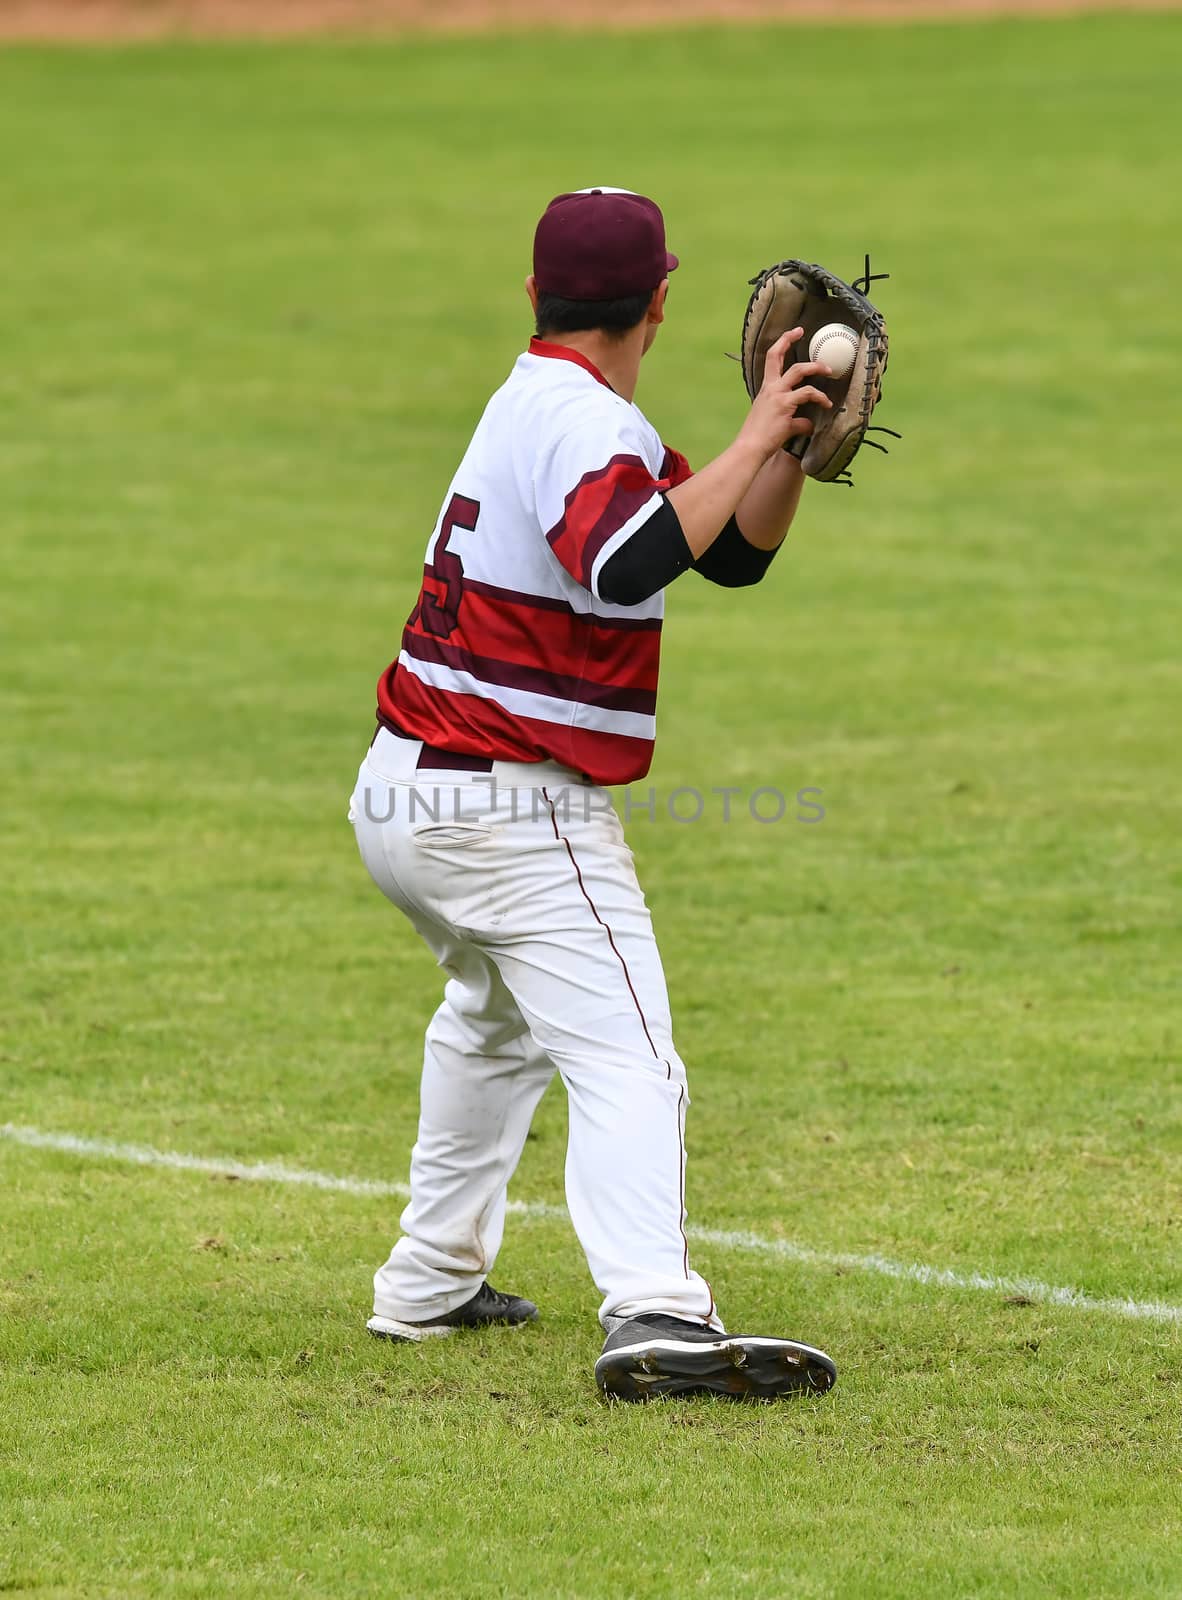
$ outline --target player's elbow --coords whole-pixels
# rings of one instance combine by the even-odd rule
[[[761,582],[766,574],[766,567],[759,571],[741,572],[726,570],[711,572],[699,568],[700,573],[717,586],[732,589],[739,589],[755,586]]]
[[[710,582],[725,588],[742,588],[754,586],[764,578],[779,546],[768,549],[753,546],[744,536],[733,514],[716,539],[694,563],[695,569]]]

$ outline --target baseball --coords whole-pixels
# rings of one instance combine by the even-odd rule
[[[843,377],[850,373],[858,347],[858,335],[854,330],[843,324],[833,323],[822,326],[813,336],[809,345],[810,360],[822,362],[831,367],[833,377]]]

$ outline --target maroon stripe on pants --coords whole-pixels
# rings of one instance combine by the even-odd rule
[[[647,1041],[655,1059],[661,1059],[653,1041],[626,962],[617,946],[611,928],[600,915],[586,888],[570,842],[559,832],[554,804],[550,799],[547,789],[543,787],[541,792],[549,808],[555,838],[564,845],[575,872],[580,890],[596,921],[605,930],[611,948],[622,968],[629,991],[640,1020]],[[667,1078],[671,1078],[671,1066],[666,1062]]]
[[[679,1091],[678,1112],[679,1163],[679,1199],[680,1203],[679,1224],[683,1239],[684,1249],[683,1264],[686,1277],[690,1277],[689,1268],[689,1246],[684,1224],[685,1206],[685,1146],[681,1131],[681,1121],[685,1095],[684,1085]]]
[[[596,921],[605,931],[611,948],[621,966],[629,992],[654,1059],[661,1060],[653,1041],[625,959],[619,949],[609,924],[601,917],[586,887],[570,841],[559,832],[554,804],[550,799],[547,789],[543,786],[541,792],[548,807],[555,837],[565,848],[576,875],[579,888]],[[685,1143],[681,1133],[681,1117],[685,1096],[684,1084],[679,1090],[677,1117],[679,1152],[678,1220],[684,1244],[683,1267],[687,1280],[689,1277],[689,1246],[684,1224]],[[671,1079],[671,1064],[665,1060],[667,1080]]]

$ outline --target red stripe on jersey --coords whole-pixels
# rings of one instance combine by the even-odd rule
[[[546,534],[547,540],[567,571],[586,588],[591,589],[591,574],[595,559],[606,542],[657,493],[661,486],[638,456],[621,454],[613,457],[604,467],[585,474],[565,498],[563,517]]]
[[[554,760],[588,776],[598,784],[625,784],[645,777],[651,763],[653,746],[650,740],[550,723],[509,712],[492,699],[433,688],[396,663],[378,681],[378,709],[414,738],[461,753],[520,762]]]
[[[465,583],[459,629],[448,642],[461,644],[471,652],[523,667],[539,667],[550,673],[576,678],[589,677],[595,684],[624,689],[656,691],[658,677],[660,619],[599,619],[579,614],[562,604],[539,610],[529,596],[516,597],[482,584]]]
[[[540,596],[464,577],[464,594],[475,593],[527,607],[561,612],[580,625],[603,629],[631,631],[661,631],[663,620],[659,617],[608,616],[577,611],[566,601],[553,596]],[[429,567],[424,569],[427,576],[434,576]]]
[[[661,469],[662,487],[673,488],[688,480],[694,474],[686,457],[676,450],[666,446]]]
[[[579,705],[651,716],[655,713],[660,651],[661,618],[602,617],[580,612],[553,596],[534,596],[465,578],[456,627],[445,641],[422,627],[417,607],[403,633],[402,648],[410,658],[468,673],[488,690],[478,695],[427,684],[396,661],[378,684],[378,710],[417,738],[452,751],[514,761],[556,760],[589,773],[597,782],[623,782],[644,775],[651,760],[651,740],[631,735],[580,728],[573,708]],[[568,701],[568,710],[557,708],[554,722],[527,716],[501,705],[497,689],[504,687]]]
[[[557,673],[544,666],[513,662],[474,652],[460,645],[446,642],[434,636],[414,631],[408,627],[403,636],[403,649],[408,656],[420,661],[437,663],[471,675],[484,684],[511,688],[556,699],[609,709],[633,712],[647,716],[656,716],[656,689],[621,687],[590,680],[582,676]],[[464,637],[472,637],[466,621]]]

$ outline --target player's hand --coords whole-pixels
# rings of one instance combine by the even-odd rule
[[[798,327],[783,334],[767,351],[762,385],[738,437],[758,447],[764,459],[769,458],[791,438],[811,432],[813,423],[798,413],[806,404],[817,404],[828,409],[832,408],[832,400],[820,390],[807,382],[808,378],[830,376],[831,370],[825,363],[808,361],[796,363],[784,370],[783,364],[791,347],[803,334],[803,328]]]

